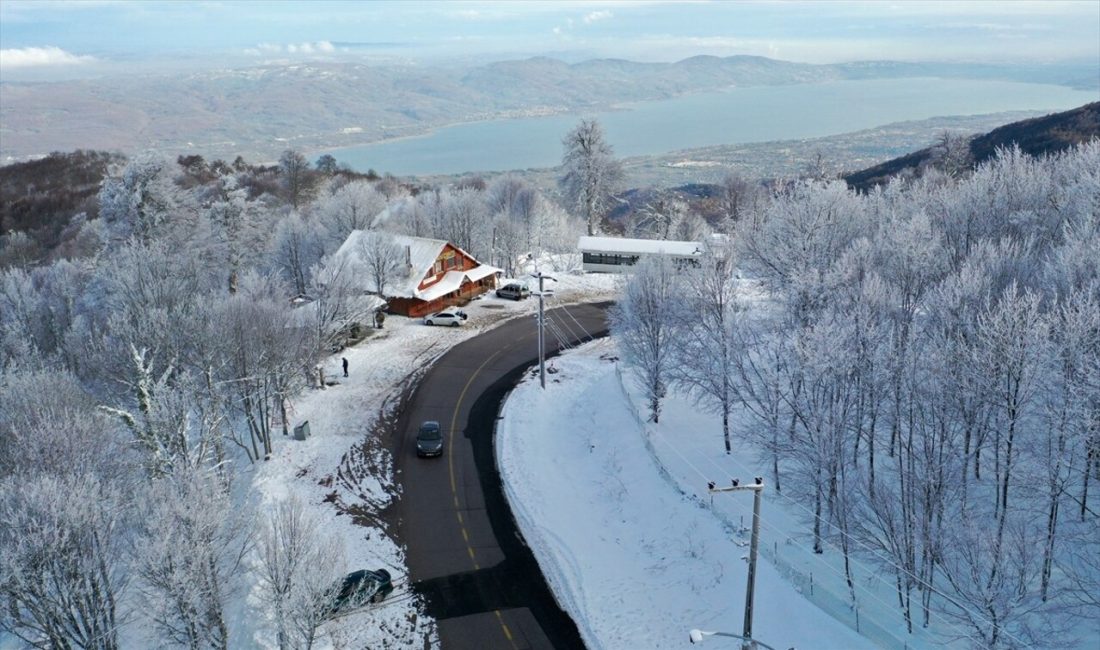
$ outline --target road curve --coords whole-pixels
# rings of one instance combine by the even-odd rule
[[[533,318],[523,316],[459,344],[441,357],[423,377],[398,420],[394,450],[396,476],[403,489],[395,507],[398,538],[405,544],[412,588],[425,597],[428,613],[437,620],[443,650],[583,649],[584,645],[573,621],[558,607],[533,556],[516,527],[502,489],[494,458],[493,428],[501,400],[526,370],[537,361],[537,336]],[[571,333],[574,343],[607,333],[607,303],[569,306],[548,311],[560,331]],[[421,459],[415,456],[415,433],[423,420],[438,420],[447,436],[443,458]],[[558,352],[558,342],[548,334],[547,354]]]

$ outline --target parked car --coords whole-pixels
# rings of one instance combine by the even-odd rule
[[[496,290],[496,295],[501,298],[506,298],[518,301],[526,298],[530,296],[530,291],[527,286],[517,283],[511,283],[501,287]]]
[[[367,603],[380,603],[394,590],[389,572],[383,568],[375,571],[365,570],[358,570],[347,575],[340,584],[330,608],[330,615],[334,615],[357,608]]]
[[[416,452],[418,457],[437,456],[441,456],[443,452],[443,436],[440,425],[437,421],[425,421],[421,425],[416,438]]]
[[[466,313],[460,310],[444,310],[425,317],[423,322],[428,325],[458,326],[464,324],[468,317]]]

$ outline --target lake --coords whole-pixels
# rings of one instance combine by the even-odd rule
[[[813,138],[850,132],[897,122],[942,116],[971,115],[1017,110],[1063,111],[1100,99],[1099,93],[1060,86],[1012,82],[925,78],[909,78],[739,88],[623,105],[621,109],[585,114],[599,119],[618,157],[657,154],[702,146]],[[405,176],[554,167],[561,163],[561,138],[577,124],[580,114],[481,121],[440,128],[427,134],[327,152],[358,171],[374,170]]]

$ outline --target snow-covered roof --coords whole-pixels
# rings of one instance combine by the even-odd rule
[[[454,291],[458,290],[467,274],[465,272],[452,270],[448,272],[438,281],[417,294],[417,297],[425,301],[430,301],[443,296]]]
[[[467,271],[450,271],[438,281],[422,291],[418,290],[420,283],[431,270],[448,242],[443,240],[401,235],[391,235],[394,243],[404,251],[407,273],[400,273],[386,284],[386,297],[409,297],[430,300],[455,290],[460,286],[464,277],[476,281],[503,270],[492,266],[483,264]],[[374,292],[378,291],[360,258],[360,241],[368,231],[354,230],[334,255],[338,258],[346,257],[366,291]],[[471,259],[475,258],[455,245],[455,249]]]
[[[582,252],[615,253],[628,254],[662,254],[687,257],[702,255],[702,247],[699,242],[685,241],[635,239],[611,237],[581,236],[578,243],[578,249]]]
[[[292,309],[290,313],[289,324],[296,327],[314,326],[322,316],[320,311],[321,303],[307,297],[295,298],[292,302]],[[357,298],[354,305],[348,305],[354,313],[361,315],[369,313],[386,306],[386,300],[374,295],[365,295]]]

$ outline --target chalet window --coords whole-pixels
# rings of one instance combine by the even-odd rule
[[[443,262],[437,259],[434,266],[433,273],[437,275],[443,272]]]

